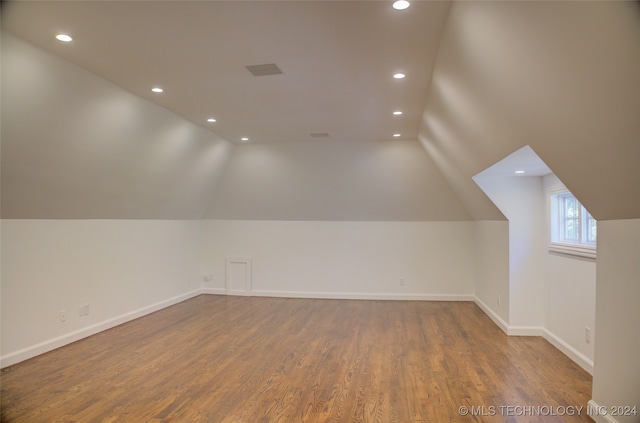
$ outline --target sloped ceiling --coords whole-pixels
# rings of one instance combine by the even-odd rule
[[[216,2],[46,2],[3,2],[2,28],[29,42],[3,35],[2,104],[2,215],[11,218],[197,218],[204,217],[368,219],[505,219],[473,181],[471,177],[528,144],[598,219],[640,218],[640,83],[640,6],[635,2],[415,2],[407,11],[394,11],[386,1]],[[260,154],[287,162],[261,178],[249,165]],[[284,74],[255,78],[244,66],[275,62]],[[74,42],[64,45],[53,38],[60,31],[74,35]],[[284,202],[277,204],[263,192],[271,188]],[[328,132],[330,138],[310,141],[310,133]],[[159,84],[166,90],[159,96],[149,90]],[[390,76],[400,70],[408,75],[403,81]],[[250,138],[249,144],[238,144],[242,135]],[[413,148],[421,142],[427,155]]]
[[[455,2],[452,6],[441,44],[419,136],[422,143],[456,190],[476,219],[496,217],[471,177],[528,144],[598,220],[640,218],[640,9],[639,2]]]
[[[332,140],[349,141],[392,140],[395,133],[401,133],[401,138],[415,141],[441,33],[450,2],[416,2],[406,11],[393,10],[391,1],[8,1],[3,6],[3,28],[195,123],[206,127],[230,142],[240,142],[241,137],[248,137],[251,143],[309,141],[311,133],[328,133]],[[254,77],[245,66],[275,63],[283,73],[278,75]],[[55,39],[58,32],[74,36],[73,42],[66,44]],[[401,71],[408,76],[403,80],[395,80],[392,75]],[[163,87],[163,94],[151,93],[152,86]],[[207,123],[209,116],[218,120],[214,124]],[[392,115],[395,110],[402,110],[403,116]]]
[[[2,143],[1,162],[2,218],[47,219],[201,219],[209,205],[233,145],[212,133],[166,110],[117,87],[107,81],[8,34],[2,34]]]
[[[262,2],[28,2],[8,2],[3,5],[3,47],[3,84],[2,211],[3,218],[199,218],[357,220],[468,220],[471,216],[416,139],[441,33],[450,4],[446,2],[418,2],[407,11],[395,11],[389,2],[276,1]],[[274,62],[284,74],[254,78],[244,66]],[[73,42],[64,44],[54,38],[60,31],[74,36]],[[165,90],[159,96],[150,91],[157,84]],[[392,78],[400,70],[408,76],[402,80]],[[327,137],[313,139],[312,133],[328,133]],[[249,144],[240,144],[240,136],[250,137]]]

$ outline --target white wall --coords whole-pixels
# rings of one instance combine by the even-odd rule
[[[214,282],[205,285],[205,292],[223,293],[226,257],[251,257],[253,266],[253,295],[301,296],[308,297],[473,300],[475,273],[474,222],[364,222],[120,220],[5,220],[1,222],[2,242],[1,257],[2,325],[1,366],[7,366],[201,293],[203,274],[213,274]],[[82,317],[78,315],[79,307],[89,303],[90,315]],[[66,322],[59,322],[60,310],[66,310]]]
[[[203,274],[213,274],[214,280],[206,286],[209,291],[218,292],[225,287],[225,257],[248,257],[252,259],[253,295],[301,296],[306,297],[352,298],[443,299],[472,299],[474,287],[474,222],[330,222],[296,221],[247,221],[209,220],[204,222],[204,243],[201,269]],[[399,283],[404,278],[404,287]]]
[[[637,406],[640,414],[640,339],[639,335],[640,321],[640,219],[598,221],[598,237],[596,322],[597,342],[595,346],[593,389],[593,403],[609,408],[613,406]],[[620,422],[638,422],[640,418],[636,416],[621,416],[614,419]],[[613,421],[599,418],[598,422]]]
[[[473,178],[508,218],[508,252],[492,258],[489,252],[482,249],[483,240],[494,237],[493,243],[498,246],[497,239],[501,222],[491,222],[492,226],[485,222],[476,222],[479,242],[477,259],[478,277],[476,285],[476,296],[487,313],[509,334],[542,335],[586,370],[592,373],[596,332],[595,327],[595,301],[596,265],[594,260],[550,252],[548,248],[549,235],[547,198],[549,190],[563,185],[553,174],[543,177],[523,177],[491,175],[482,173]],[[509,272],[506,288],[497,274],[492,278],[484,275],[487,269],[500,269],[491,263],[500,263],[500,260],[508,260]],[[508,299],[507,312],[499,307],[496,300],[497,294]],[[588,326],[592,332],[590,342],[585,341],[585,330]]]
[[[474,179],[509,220],[509,319],[510,333],[526,333],[531,329],[538,330],[543,326],[545,311],[545,275],[544,236],[545,232],[542,182],[540,177],[518,177],[486,176],[478,175]]]
[[[475,291],[476,301],[481,307],[504,331],[508,333],[509,310],[509,221],[475,221],[475,256],[476,276]]]
[[[199,247],[197,221],[148,219],[198,219],[204,216],[233,146],[216,135],[87,71],[7,33],[2,33],[2,241],[1,298],[2,342],[0,357],[4,366],[60,346],[189,296],[201,287],[197,263]],[[79,317],[77,307],[89,303],[90,315]],[[49,220],[45,219],[146,219],[142,220]],[[65,309],[67,322],[59,322],[59,311]]]
[[[591,372],[593,368],[594,348],[596,335],[595,331],[596,263],[595,259],[573,256],[551,252],[547,250],[546,255],[547,262],[546,301],[546,316],[544,325],[549,337],[553,337],[554,343],[563,343],[559,347],[566,352],[567,348],[571,350],[570,355]],[[548,202],[549,191],[563,186],[555,175],[551,174],[543,177],[544,197],[543,201]],[[585,330],[588,326],[591,331],[591,342],[585,342]],[[549,229],[546,225],[546,233],[549,234]],[[549,213],[548,207],[546,213]]]
[[[5,220],[1,222],[2,241],[1,248],[1,323],[2,327],[1,364],[5,366],[47,351],[189,297],[200,289],[201,281],[198,271],[200,221],[110,220]],[[89,303],[89,316],[80,317],[78,311],[79,306]],[[66,322],[60,322],[59,316],[60,310],[66,310]]]
[[[593,366],[594,348],[596,340],[595,316],[596,262],[592,259],[570,256],[549,252],[547,258],[547,267],[546,320],[544,325],[547,332],[558,341],[565,344],[578,354],[579,363],[583,363],[587,370],[592,371]],[[585,341],[585,331],[587,327],[591,329],[590,342]]]

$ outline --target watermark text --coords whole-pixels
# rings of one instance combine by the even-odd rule
[[[582,415],[597,416],[638,416],[638,406],[612,406],[608,407],[602,406],[572,406],[550,405],[490,405],[468,406],[464,405],[459,407],[458,413],[463,416],[501,416],[518,417],[533,416],[537,417],[570,416],[578,416]]]

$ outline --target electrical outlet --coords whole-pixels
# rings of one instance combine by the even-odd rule
[[[585,327],[585,341],[586,343],[590,343],[591,341],[591,329],[589,327]]]
[[[66,312],[65,310],[61,310],[59,314],[59,318],[60,322],[65,322],[66,320]]]
[[[405,286],[405,280],[406,279],[402,278],[400,280],[400,286]]]

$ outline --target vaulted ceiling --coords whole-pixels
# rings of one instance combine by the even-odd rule
[[[242,137],[248,137],[252,143],[282,141],[308,141],[312,134],[328,134],[332,140],[390,140],[398,132],[401,139],[416,139],[440,39],[450,4],[446,2],[415,2],[408,10],[395,10],[385,1],[119,1],[10,2],[5,7],[5,29],[197,124],[206,127],[229,141],[240,142]],[[282,74],[254,77],[245,66],[275,64]],[[71,43],[60,42],[54,36],[63,32],[75,38]],[[151,93],[154,86],[163,87],[163,94]],[[401,80],[392,77],[401,71],[408,76]],[[208,123],[207,118],[216,118],[215,124]],[[402,111],[403,115],[393,115],[393,111]]]
[[[530,146],[598,219],[640,218],[640,92],[640,5],[636,2],[448,2],[414,1],[407,10],[393,10],[390,1],[187,1],[103,2],[13,1],[2,5],[2,215],[11,218],[239,218],[361,220],[436,220],[503,219],[502,215],[473,182],[473,176],[524,146]],[[274,63],[282,74],[254,77],[246,66]],[[67,44],[54,37],[61,32],[74,37]],[[392,78],[398,71],[407,75],[404,79]]]
[[[490,2],[453,2],[443,35],[421,126],[420,140],[468,206],[476,218],[490,217],[492,213],[470,178],[528,144],[598,220],[640,218],[640,96],[640,2],[576,2],[556,1]]]

